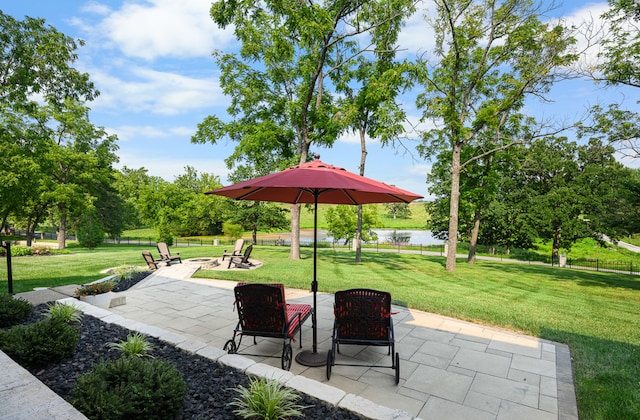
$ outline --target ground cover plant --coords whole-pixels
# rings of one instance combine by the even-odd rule
[[[356,264],[352,252],[328,248],[318,250],[318,283],[321,291],[331,292],[364,285],[391,292],[397,304],[471,321],[510,329],[568,344],[571,348],[580,416],[584,419],[640,418],[640,367],[637,362],[640,355],[640,278],[619,274],[563,269],[541,265],[511,263],[479,260],[476,265],[459,264],[455,274],[444,271],[444,257],[384,252],[364,252],[362,263]],[[58,257],[22,257],[14,259],[14,277],[26,266],[37,281],[30,282],[38,286],[40,282],[73,283],[79,269],[87,276],[95,275],[82,267],[94,265],[96,260],[102,261],[102,267],[94,267],[95,271],[133,261],[142,260],[139,247],[114,247],[81,254]],[[288,247],[256,247],[253,255],[265,264],[258,270],[230,272],[200,270],[196,276],[267,283],[278,282],[290,287],[309,289],[312,275],[312,249],[303,247],[301,261],[288,260]],[[180,247],[180,253],[185,258],[221,256],[221,247]],[[74,263],[57,266],[57,260],[65,258]]]

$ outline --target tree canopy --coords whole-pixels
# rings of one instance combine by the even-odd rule
[[[211,13],[214,22],[223,28],[233,25],[234,32],[241,45],[238,54],[217,51],[214,56],[221,71],[221,85],[225,94],[232,98],[228,111],[230,122],[216,116],[207,117],[198,127],[192,141],[200,143],[208,142],[215,143],[224,137],[237,142],[236,149],[226,162],[231,166],[244,162],[261,169],[272,171],[307,161],[311,147],[331,147],[340,132],[347,126],[336,103],[335,92],[331,87],[331,76],[361,54],[373,51],[387,51],[393,45],[403,21],[414,9],[414,0],[347,1],[343,0],[296,2],[285,2],[268,0],[263,2],[219,0],[212,4]],[[290,258],[299,259],[299,205],[291,205],[292,235]]]
[[[521,121],[515,114],[522,108],[525,98],[529,95],[543,96],[558,77],[557,69],[572,62],[577,57],[567,53],[567,48],[575,41],[563,26],[539,21],[540,7],[529,0],[485,0],[479,1],[457,0],[436,0],[437,13],[431,23],[435,32],[435,49],[432,56],[422,60],[421,78],[425,91],[419,95],[417,103],[423,111],[423,117],[433,121],[437,127],[425,132],[418,151],[427,159],[449,149],[451,153],[451,183],[447,259],[446,270],[455,271],[461,170],[467,165],[486,155],[526,141],[534,134],[525,132],[524,136],[512,137],[513,130],[503,130],[507,126]],[[465,151],[470,148],[478,153],[471,157]],[[479,136],[484,131],[490,131],[493,136]],[[483,144],[482,140],[488,138],[492,141]],[[514,130],[520,134],[523,130]]]
[[[104,230],[115,234],[123,228],[117,219],[104,213],[119,208],[118,197],[108,188],[113,176],[112,164],[117,161],[115,138],[90,123],[85,102],[94,99],[98,94],[86,73],[79,72],[73,65],[77,58],[75,50],[83,43],[62,34],[42,20],[28,17],[20,21],[0,12],[0,43],[2,47],[0,58],[0,151],[7,153],[10,172],[3,173],[0,185],[0,213],[3,226],[11,213],[31,232],[47,216],[57,228],[59,246],[64,248],[68,222],[78,221],[84,210],[95,209]]]

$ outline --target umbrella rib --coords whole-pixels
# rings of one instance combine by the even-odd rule
[[[260,187],[258,188],[250,191],[234,199],[239,200],[245,200],[252,195],[264,189],[264,187]]]
[[[350,195],[348,191],[344,190],[343,189],[344,194],[351,202],[354,205],[358,204],[356,200]]]

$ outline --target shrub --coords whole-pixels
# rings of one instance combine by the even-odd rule
[[[32,305],[28,302],[19,298],[13,298],[13,296],[9,294],[0,294],[0,328],[9,327],[17,324],[30,315],[33,309]]]
[[[26,367],[40,367],[59,361],[73,353],[79,340],[79,332],[77,327],[55,318],[49,318],[29,325],[19,325],[12,328],[0,336],[0,348],[10,357],[18,363]]]
[[[257,418],[267,420],[276,420],[286,418],[303,416],[301,411],[306,407],[296,404],[296,401],[301,397],[275,380],[262,379],[250,379],[250,388],[240,386],[235,390],[241,395],[228,404],[238,408],[233,412],[243,418]]]
[[[11,246],[11,255],[12,257],[16,257],[32,255],[33,251],[31,247],[29,247],[21,245],[13,245],[15,246]]]
[[[76,296],[81,296],[96,295],[105,293],[109,292],[114,289],[115,284],[112,280],[103,281],[87,284],[80,287],[74,292]]]
[[[161,224],[157,227],[157,231],[156,242],[165,242],[169,246],[173,245],[174,241],[174,238],[168,226],[164,225],[165,224]]]
[[[232,239],[237,239],[241,238],[243,233],[243,229],[241,225],[233,223],[232,221],[225,221],[223,224],[223,231],[226,236]]]
[[[71,305],[63,304],[57,301],[56,303],[48,305],[48,309],[45,315],[48,318],[52,318],[57,319],[66,323],[71,323],[80,322],[82,315],[79,309],[75,304]]]
[[[148,419],[173,419],[182,406],[187,387],[179,373],[169,362],[153,359],[145,359],[134,357],[124,357],[114,361],[102,362],[98,364],[88,373],[79,378],[71,393],[73,405],[85,415],[92,419],[121,419],[125,418]]]
[[[32,250],[34,255],[47,255],[51,254],[51,250],[48,246],[42,245],[32,245]]]
[[[140,333],[136,332],[136,333],[128,335],[126,340],[118,343],[109,343],[108,347],[122,351],[125,356],[132,357],[143,357],[147,356],[152,357],[149,353],[154,347],[148,342],[147,338]]]

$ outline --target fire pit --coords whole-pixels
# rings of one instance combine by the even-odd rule
[[[196,264],[200,265],[201,268],[206,269],[212,269],[220,265],[220,263],[217,258],[201,257],[199,258],[193,258],[185,260],[184,263]]]

